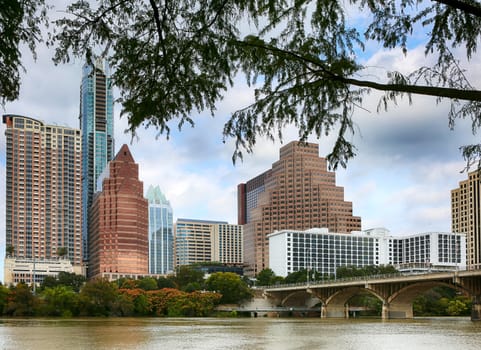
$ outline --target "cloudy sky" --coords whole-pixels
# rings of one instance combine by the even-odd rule
[[[472,134],[469,120],[459,120],[454,130],[449,130],[447,115],[450,105],[437,103],[433,97],[415,97],[412,106],[405,100],[390,108],[388,112],[376,113],[379,94],[373,93],[365,100],[364,109],[356,111],[354,118],[358,131],[353,138],[358,155],[348,163],[348,168],[337,170],[337,184],[345,188],[345,199],[353,202],[354,214],[362,217],[362,228],[385,227],[395,234],[450,230],[450,191],[467,175],[461,172],[465,165],[458,149],[461,145],[479,141]],[[260,140],[251,155],[246,155],[243,162],[233,164],[231,158],[234,149],[233,142],[222,143],[222,126],[233,111],[247,105],[253,98],[253,92],[239,77],[234,88],[227,93],[214,118],[207,113],[194,116],[195,128],[185,127],[180,133],[173,128],[169,141],[162,136],[156,138],[156,130],[138,130],[138,140],[123,132],[127,127],[126,120],[120,118],[120,105],[115,105],[115,134],[116,152],[124,142],[128,144],[140,170],[140,177],[146,190],[149,185],[158,185],[170,201],[174,211],[174,218],[188,218],[237,222],[236,193],[237,184],[248,180],[271,167],[272,163],[278,159],[280,143]],[[24,57],[24,64],[27,70],[22,79],[20,99],[7,105],[1,112],[29,116],[48,123],[78,127],[79,95],[82,61],[56,66],[51,61],[52,51],[42,46],[38,50],[38,58],[35,63],[27,53]],[[371,67],[370,76],[385,78],[386,68],[405,72],[426,63],[423,47],[412,47],[406,57],[399,51],[386,51],[371,45],[364,65]],[[3,279],[3,257],[5,250],[5,126],[0,124],[0,280]],[[475,58],[466,66],[472,85],[481,87],[481,60]],[[333,138],[319,139],[312,137],[311,141],[320,143],[320,156],[328,155]],[[284,144],[295,139],[297,132],[288,128],[285,133]]]

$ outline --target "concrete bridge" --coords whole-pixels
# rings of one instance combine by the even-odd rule
[[[349,308],[348,301],[354,296],[362,292],[370,293],[382,301],[382,319],[407,318],[413,318],[412,304],[414,299],[432,288],[439,286],[450,287],[458,292],[471,298],[472,302],[471,320],[481,320],[481,270],[472,270],[470,271],[460,271],[431,273],[384,275],[333,280],[317,281],[301,284],[258,287],[258,295],[263,298],[241,308],[245,310],[257,308],[276,307],[285,309],[292,308],[307,308],[313,311],[319,311],[322,318],[349,318]]]

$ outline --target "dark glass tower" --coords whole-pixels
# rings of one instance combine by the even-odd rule
[[[84,260],[88,261],[89,257],[88,245],[89,233],[88,212],[91,205],[93,196],[96,191],[97,179],[114,155],[114,147],[113,96],[108,64],[105,60],[97,59],[94,65],[84,64],[81,88],[80,109],[80,127],[82,134],[82,234],[83,255]]]

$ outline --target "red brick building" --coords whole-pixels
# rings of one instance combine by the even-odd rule
[[[119,277],[131,275],[148,274],[148,202],[143,196],[143,184],[138,177],[138,166],[135,162],[129,150],[128,146],[124,144],[100,178],[102,185],[101,192],[97,192],[89,212],[90,225],[89,240],[89,247],[90,255],[88,272],[89,278],[104,277]]]

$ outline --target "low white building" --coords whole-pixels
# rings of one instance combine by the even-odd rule
[[[304,231],[282,230],[268,235],[269,243],[269,267],[279,276],[286,276],[290,273],[304,269],[315,270],[324,275],[335,275],[337,268],[343,266],[353,266],[360,267],[372,265],[392,265],[400,271],[431,270],[441,271],[458,269],[462,270],[466,269],[466,236],[462,234],[437,232],[422,233],[402,236],[393,236],[387,229],[377,228],[349,234],[331,233],[325,228],[315,228]]]
[[[67,272],[71,273],[82,274],[80,267],[74,267],[68,259],[53,259],[45,260],[21,258],[15,258],[7,257],[4,261],[4,285],[16,284],[22,282],[30,285],[35,280],[37,285],[41,284],[46,276],[51,276],[56,277],[59,272]]]

